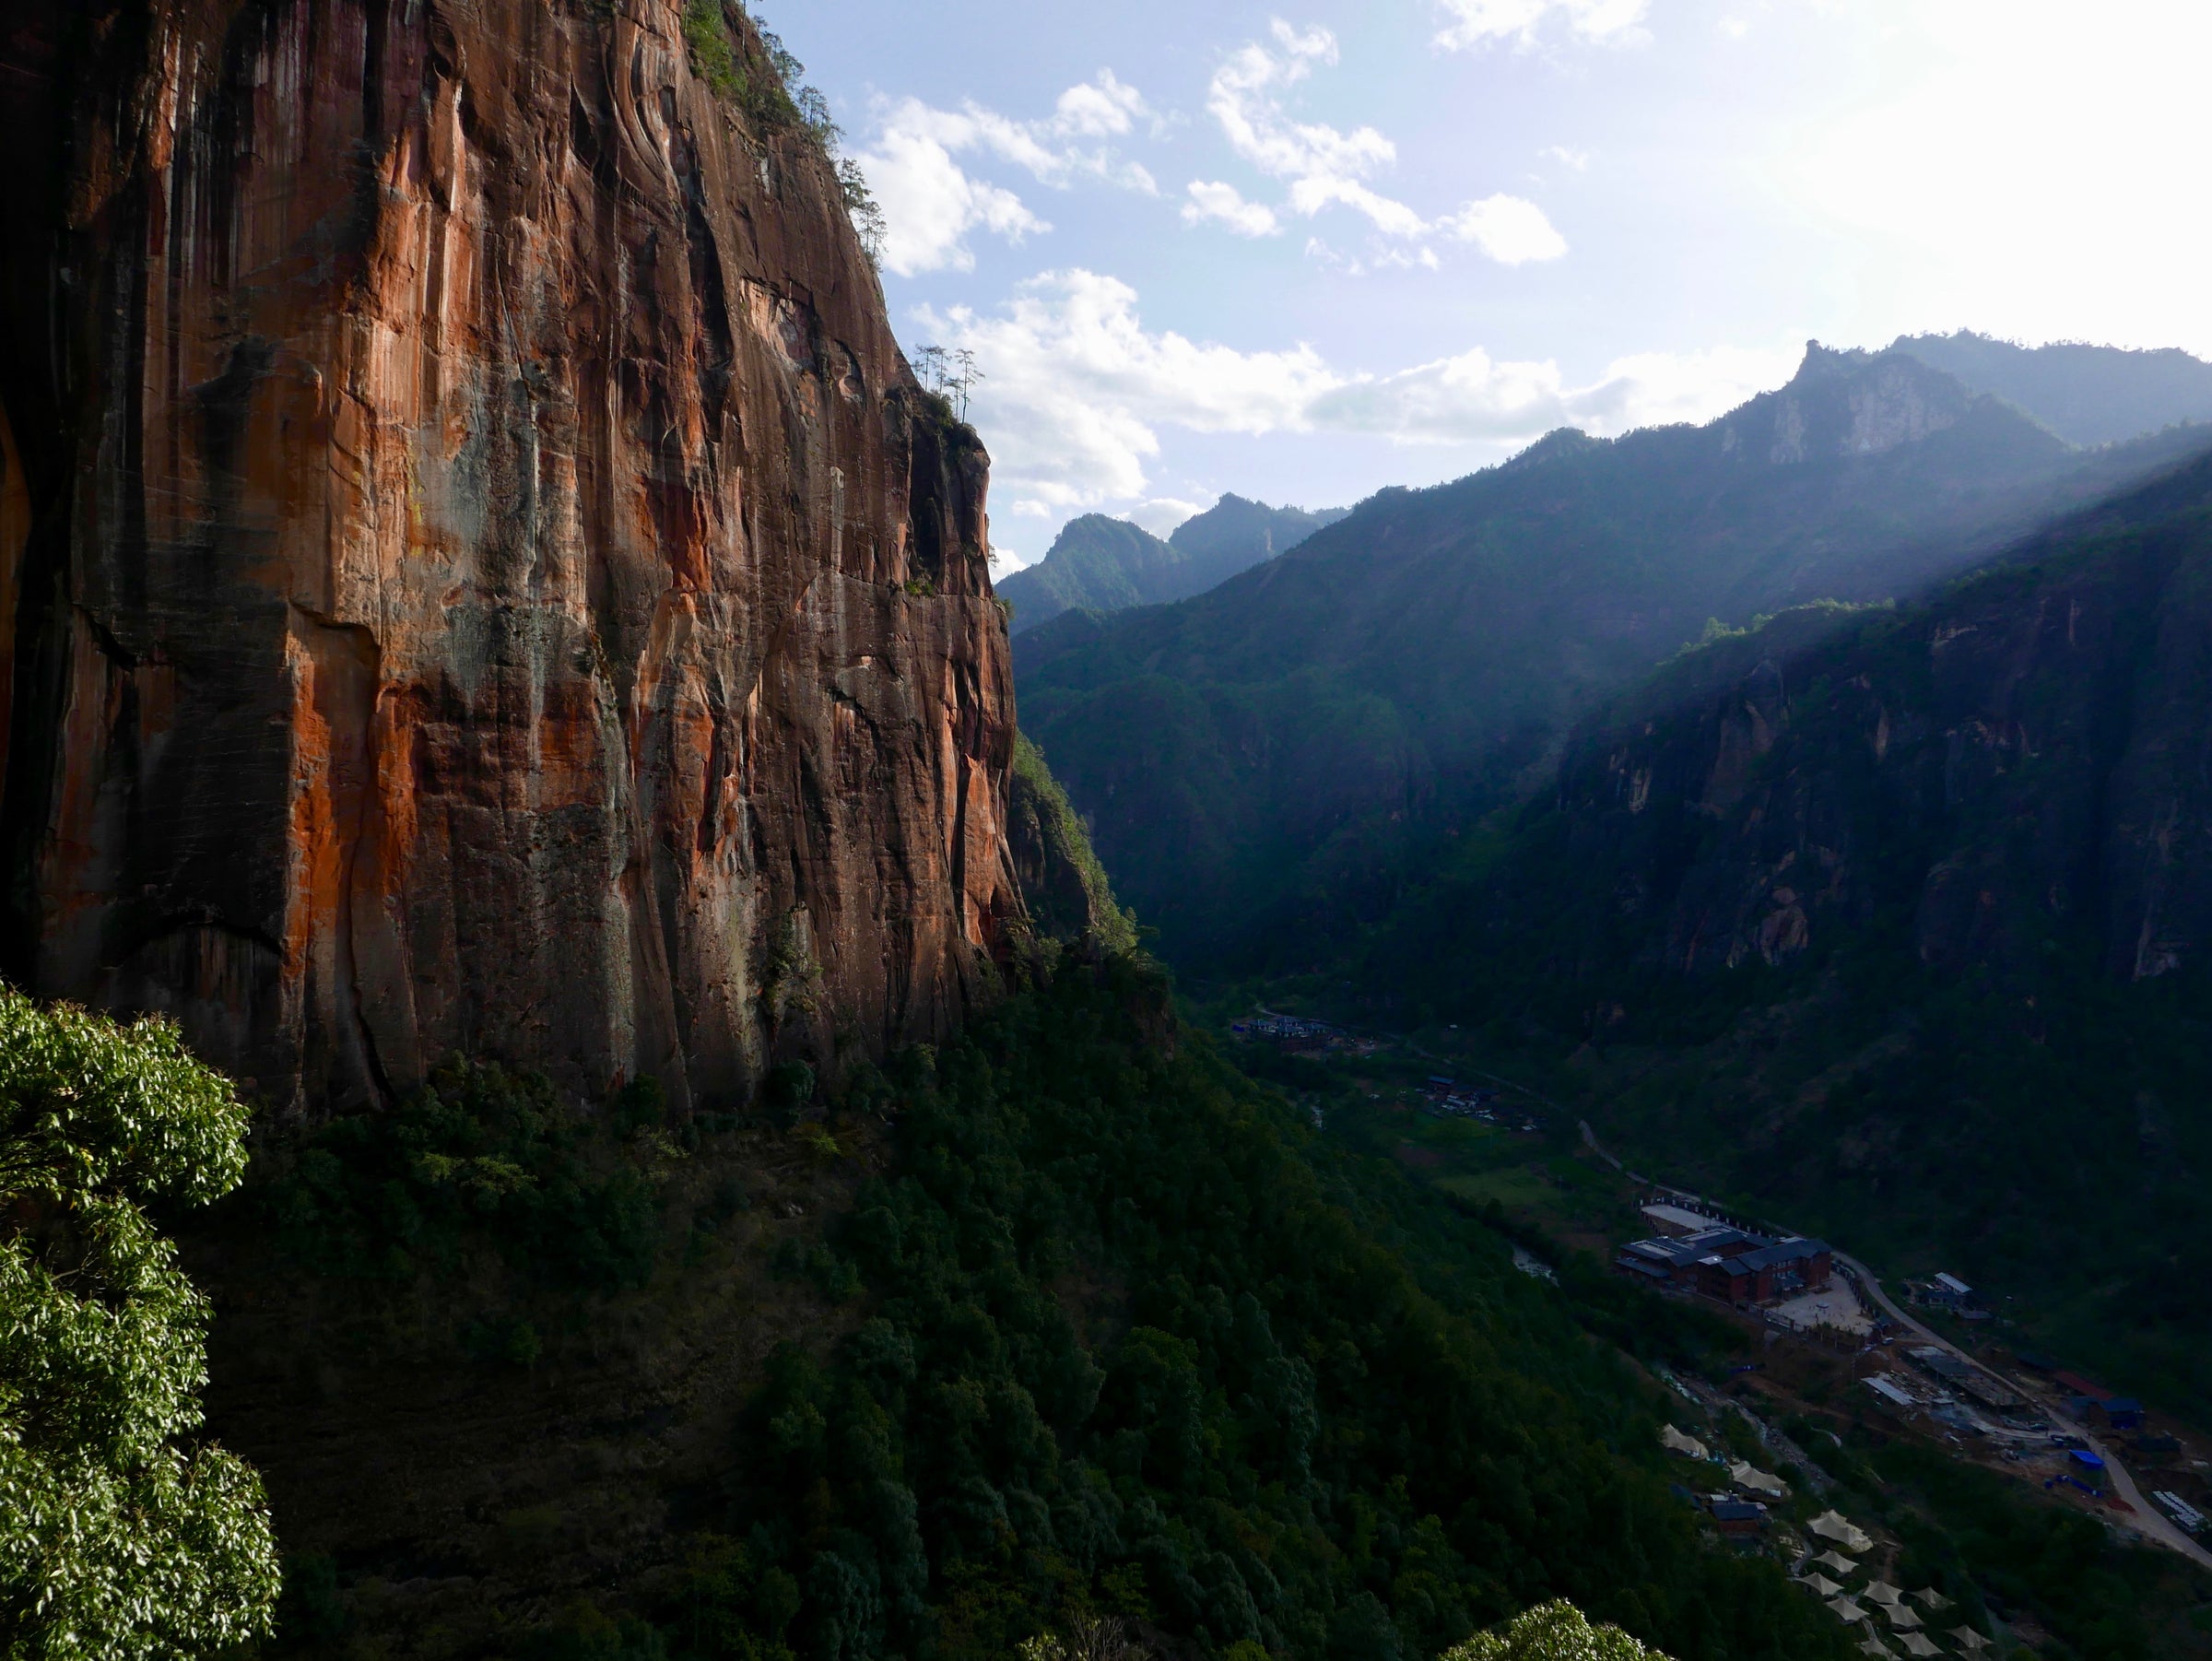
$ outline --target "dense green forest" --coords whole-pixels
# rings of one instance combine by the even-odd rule
[[[1112,1615],[1205,1652],[1354,1658],[1430,1655],[1528,1606],[1562,1594],[1686,1661],[1842,1655],[1835,1623],[1772,1565],[1705,1537],[1658,1467],[1656,1392],[1559,1297],[1513,1271],[1501,1237],[1329,1146],[1175,1021],[1158,972],[1112,956],[1018,995],[941,1051],[910,1050],[798,1134],[851,1141],[862,1121],[892,1120],[890,1156],[821,1231],[785,1237],[774,1270],[818,1304],[817,1337],[778,1349],[713,1468],[694,1470],[673,1501],[682,1533],[674,1566],[595,1593],[533,1640],[547,1655],[1000,1656],[1042,1628]],[[473,1237],[507,1256],[510,1295],[535,1285],[541,1308],[622,1299],[677,1266],[640,1248],[715,1227],[712,1213],[641,1230],[641,1184],[592,1149],[616,1135],[651,1149],[651,1095],[633,1091],[598,1132],[560,1131],[535,1086],[467,1068],[394,1119],[339,1122],[257,1188],[253,1229],[337,1283],[363,1289],[451,1277]],[[353,1617],[336,1563],[299,1562],[287,1612],[293,1648],[342,1643]],[[536,1334],[466,1323],[460,1338],[489,1378],[536,1361]],[[1703,1339],[1655,1306],[1628,1329],[1632,1342],[1692,1361]],[[726,1132],[712,1124],[687,1134],[708,1161]]]

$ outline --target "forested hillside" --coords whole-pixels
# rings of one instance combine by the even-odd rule
[[[1185,968],[1302,965],[1325,959],[1347,931],[1388,912],[1407,875],[1482,814],[1543,780],[1572,720],[1707,629],[1814,599],[1879,601],[1978,563],[2055,510],[2091,500],[2206,440],[2187,430],[2107,451],[2080,453],[2020,412],[1902,354],[1832,353],[1815,347],[1793,383],[1702,428],[1652,429],[1608,442],[1561,430],[1505,465],[1432,490],[1385,490],[1295,550],[1185,604],[1105,619],[1069,615],[1020,636],[1016,650],[1023,723],[1094,828],[1099,850],[1124,897],[1162,928],[1162,951]]]
[[[2138,1394],[2212,1413],[2212,1318],[2199,1201],[2212,1133],[2199,1104],[2212,1092],[2212,463],[2201,462],[2027,545],[2009,564],[1916,607],[1794,613],[1689,654],[1594,720],[1570,746],[1553,790],[1462,843],[1366,943],[1362,979],[1413,1021],[1465,1022],[1476,1048],[1540,1070],[1638,1161],[1842,1237],[1899,1269],[1952,1267]]]
[[[1620,1322],[1609,1290],[1584,1308],[1514,1271],[1501,1238],[1339,1154],[1176,1023],[1157,973],[1115,956],[1071,964],[940,1050],[913,1049],[804,1118],[669,1121],[651,1090],[632,1090],[582,1126],[527,1078],[457,1067],[398,1114],[347,1120],[273,1147],[228,1225],[196,1245],[227,1297],[215,1361],[214,1428],[263,1466],[292,1561],[284,1647],[308,1654],[370,1639],[395,1656],[469,1654],[504,1629],[551,1655],[994,1657],[1090,1613],[1135,1618],[1163,1644],[1353,1661],[1427,1655],[1529,1605],[1563,1593],[1687,1661],[1801,1661],[1849,1653],[1832,1620],[1769,1563],[1712,1548],[1660,1469],[1658,1391],[1577,1320]],[[1630,1340],[1694,1361],[1701,1337],[1653,1301]]]

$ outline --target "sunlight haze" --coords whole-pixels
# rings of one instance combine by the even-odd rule
[[[2013,338],[2212,348],[2200,298],[2209,232],[2181,172],[2194,146],[2200,66],[2212,57],[2212,11],[2153,0],[2098,6],[1952,0],[1394,0],[1378,6],[1029,7],[979,1],[926,9],[863,3],[770,15],[830,101],[888,217],[884,284],[902,340],[971,348],[984,374],[971,412],[994,454],[994,531],[1006,568],[1036,560],[1072,513],[1105,510],[1162,531],[1226,490],[1316,507],[1461,475],[1564,423],[1599,433],[1712,416],[1789,376],[1808,337],[1850,347],[1964,326]]]

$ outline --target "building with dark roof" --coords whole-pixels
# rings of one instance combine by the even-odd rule
[[[1766,1526],[1767,1508],[1755,1502],[1729,1500],[1716,1500],[1710,1503],[1710,1512],[1722,1533],[1734,1536],[1756,1535]]]
[[[1698,1287],[1708,1295],[1738,1305],[1762,1302],[1826,1286],[1831,1271],[1831,1254],[1824,1242],[1799,1238],[1706,1256],[1698,1264]]]
[[[1729,1227],[1716,1227],[1678,1238],[1656,1237],[1629,1243],[1616,1256],[1616,1266],[1625,1272],[1658,1283],[1685,1287],[1735,1304],[1757,1303],[1826,1286],[1833,1265],[1830,1248],[1821,1241],[1797,1238],[1778,1241]]]

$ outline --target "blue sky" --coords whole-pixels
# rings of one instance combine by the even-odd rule
[[[1164,529],[1225,491],[1316,507],[1465,474],[1567,422],[1598,432],[1712,416],[1789,375],[1806,340],[1877,346],[1903,332],[1972,327],[2028,341],[2066,338],[2212,352],[2212,224],[2200,158],[2212,6],[2198,0],[1378,0],[1367,4],[1039,3],[765,0],[761,11],[827,95],[889,219],[883,280],[901,339],[970,348],[983,373],[971,412],[994,454],[993,530],[1004,570],[1039,558],[1068,516],[1103,510]]]

